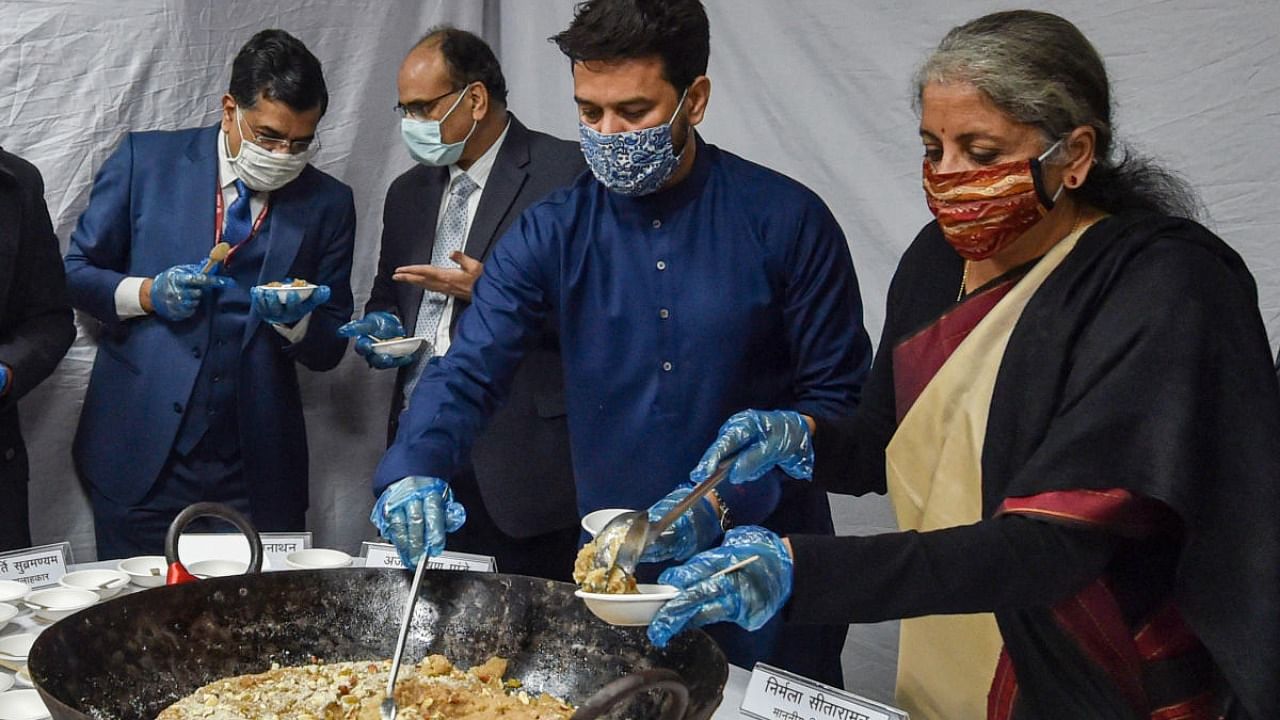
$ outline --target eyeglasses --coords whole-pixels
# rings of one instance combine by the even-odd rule
[[[318,151],[321,146],[319,138],[314,138],[307,140],[290,141],[286,139],[263,135],[255,133],[251,139],[254,143],[271,152],[286,152],[290,154],[299,154],[304,153],[313,148]]]
[[[253,143],[270,152],[286,152],[290,154],[299,154],[304,153],[313,148],[318,151],[321,146],[318,136],[308,139],[291,141],[287,139],[261,134],[245,117],[244,124],[248,127],[250,139]],[[239,117],[243,117],[242,113]]]
[[[466,89],[467,86],[452,89],[430,100],[410,102],[406,104],[398,103],[393,108],[401,118],[408,118],[416,120],[428,120],[436,105],[445,98]]]

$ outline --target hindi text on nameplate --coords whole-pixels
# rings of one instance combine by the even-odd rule
[[[445,550],[441,555],[428,559],[427,568],[432,569],[459,570],[478,572],[497,572],[496,561],[494,557]],[[361,556],[365,561],[365,567],[389,567],[404,568],[394,545],[366,541],[362,543]]]
[[[312,532],[307,532],[267,532],[259,533],[264,556],[268,561],[270,567],[279,569],[288,567],[286,563],[286,556],[291,553],[300,550],[312,548]]]
[[[72,562],[72,550],[69,542],[52,544],[0,553],[0,579],[22,582],[35,589],[56,585]]]
[[[458,570],[491,573],[497,571],[495,557],[445,550],[438,556],[430,558],[427,565],[431,569]]]
[[[908,720],[906,712],[859,696],[758,662],[754,668],[740,709],[744,715],[761,720],[821,720],[828,717],[837,720]]]
[[[365,567],[379,567],[400,568],[404,567],[394,546],[390,544],[362,541],[360,556],[365,560]]]

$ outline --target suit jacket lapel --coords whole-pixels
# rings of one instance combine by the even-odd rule
[[[526,168],[529,162],[528,130],[511,114],[507,136],[498,153],[483,191],[476,215],[471,224],[464,250],[467,255],[483,260],[496,237],[496,230],[510,210],[528,176]]]
[[[189,166],[173,178],[175,193],[172,235],[178,245],[170,259],[175,263],[200,263],[213,247],[216,230],[215,194],[219,192],[217,148],[219,128],[214,126],[195,133],[186,149],[185,159]]]

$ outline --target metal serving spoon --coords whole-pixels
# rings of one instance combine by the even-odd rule
[[[404,611],[393,657],[386,689],[386,696],[380,706],[380,720],[395,720],[398,710],[393,693],[402,659],[405,644],[424,571],[428,563],[428,558],[424,552],[418,563],[413,579]]]
[[[617,568],[628,576],[633,576],[640,557],[645,549],[678,518],[712,490],[726,477],[735,455],[722,461],[708,478],[694,487],[693,491],[656,522],[649,522],[647,511],[632,511],[618,515],[606,525],[596,537],[597,552],[593,559],[593,567],[606,569],[605,583]],[[603,593],[603,588],[598,589],[586,588]],[[616,540],[621,534],[622,538],[620,543]]]

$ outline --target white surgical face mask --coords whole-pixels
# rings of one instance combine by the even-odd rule
[[[240,153],[232,157],[228,146],[228,159],[238,176],[250,189],[260,192],[269,192],[279,189],[298,177],[315,154],[316,148],[314,144],[305,151],[297,154],[279,153],[271,153],[250,140],[243,123],[240,108],[236,107],[237,124],[241,135]]]
[[[458,97],[445,115],[439,120],[419,120],[408,117],[403,118],[401,123],[402,137],[411,156],[420,163],[429,166],[446,166],[454,164],[460,159],[467,143],[477,126],[477,122],[473,121],[473,127],[466,137],[456,143],[445,143],[442,138],[442,123],[456,110],[470,85],[461,90]]]

